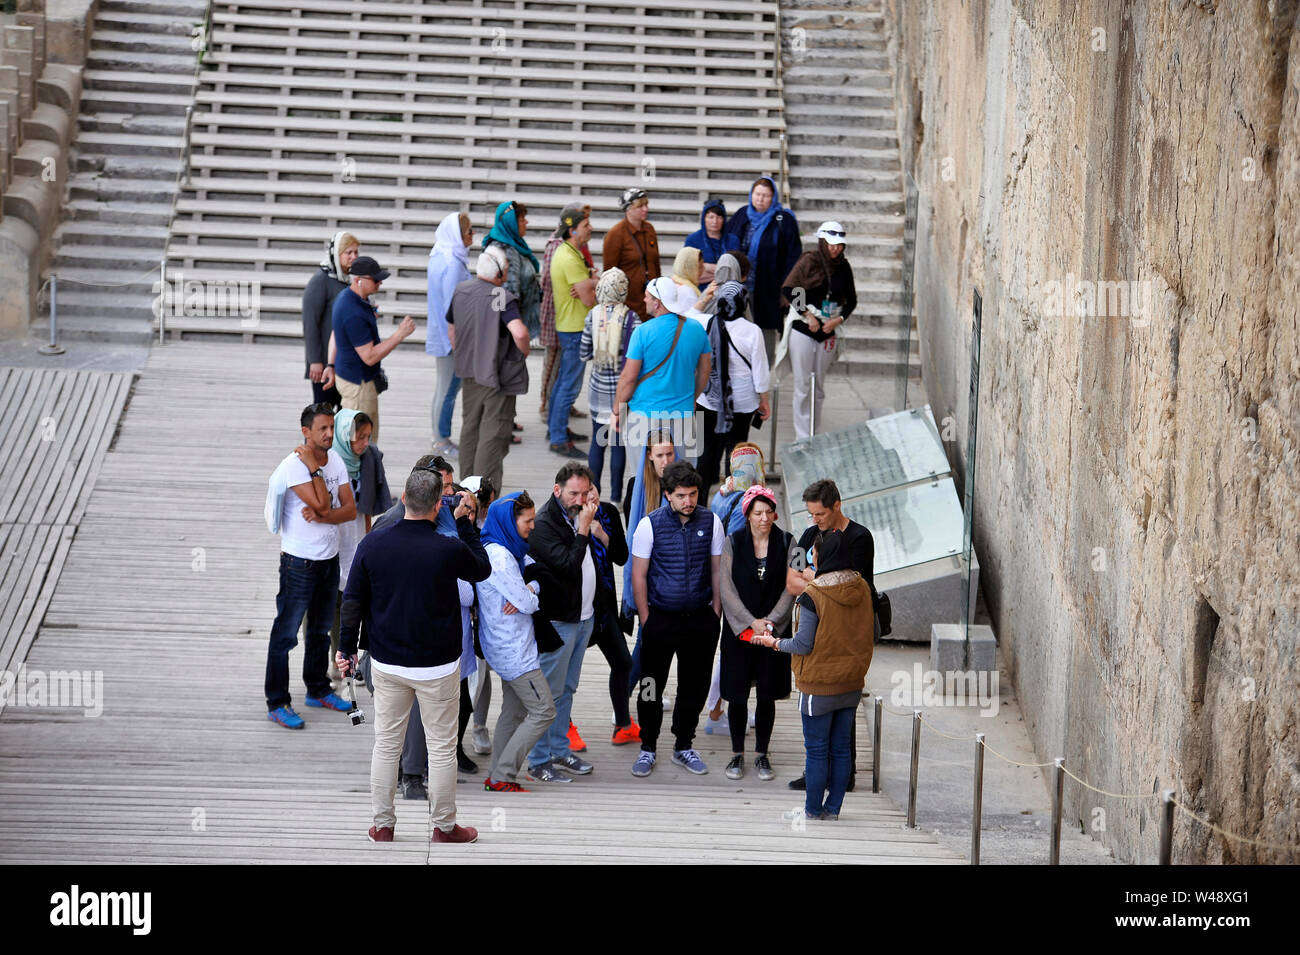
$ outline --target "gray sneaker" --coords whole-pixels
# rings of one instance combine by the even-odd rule
[[[552,763],[548,763],[535,767],[529,767],[527,772],[530,779],[534,781],[548,783],[572,783],[571,777],[558,772]]]
[[[686,750],[674,751],[672,761],[694,774],[700,775],[708,773],[708,768],[694,748]]]
[[[592,773],[594,767],[592,764],[571,753],[551,762],[556,769],[561,769],[576,775],[586,775]]]
[[[755,769],[760,780],[769,781],[775,778],[775,774],[773,770],[769,759],[766,754],[759,754],[755,760]]]
[[[472,743],[472,748],[475,754],[482,755],[490,754],[492,751],[491,740],[486,726],[477,726],[473,728]]]
[[[654,768],[656,760],[656,753],[641,750],[631,770],[632,775],[636,777],[646,777],[650,775]]]
[[[739,754],[734,756],[726,766],[725,774],[728,779],[738,780],[744,777],[744,756]]]

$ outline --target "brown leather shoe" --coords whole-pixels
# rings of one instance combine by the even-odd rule
[[[456,825],[452,830],[446,831],[435,829],[430,842],[437,843],[465,844],[475,842],[479,836],[476,828]]]

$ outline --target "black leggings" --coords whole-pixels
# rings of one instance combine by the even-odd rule
[[[627,646],[626,639],[613,614],[599,612],[591,642],[601,650],[610,668],[609,691],[617,727],[625,727],[631,723],[628,689],[632,665],[632,658]]]
[[[774,725],[776,710],[775,701],[758,699],[756,703],[755,724],[756,733],[755,754],[764,755],[768,750]],[[728,703],[728,719],[733,753],[743,754],[745,750],[745,737],[748,720],[748,703],[744,702],[732,702]]]

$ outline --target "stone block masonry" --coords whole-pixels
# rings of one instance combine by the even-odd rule
[[[915,297],[923,373],[936,418],[950,414],[961,425],[950,456],[964,472],[972,292],[984,296],[975,525],[987,602],[1041,758],[1063,755],[1073,773],[1113,793],[1155,793],[1173,787],[1186,805],[1232,832],[1274,843],[1300,843],[1297,789],[1300,758],[1300,468],[1300,54],[1296,4],[1121,2],[1035,4],[1014,0],[954,4],[937,0],[885,0],[885,18],[897,99],[903,164],[920,186]],[[1103,798],[1072,783],[1066,786],[1067,814],[1128,861],[1153,862],[1158,849],[1157,801]],[[1174,862],[1295,862],[1296,856],[1227,839],[1178,814]]]

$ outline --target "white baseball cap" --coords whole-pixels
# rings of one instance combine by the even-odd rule
[[[825,239],[829,245],[846,245],[846,232],[843,226],[837,221],[828,221],[821,224],[816,235],[820,239]]]
[[[678,285],[669,278],[661,276],[650,281],[646,287],[648,292],[666,306],[671,309],[676,303]]]

